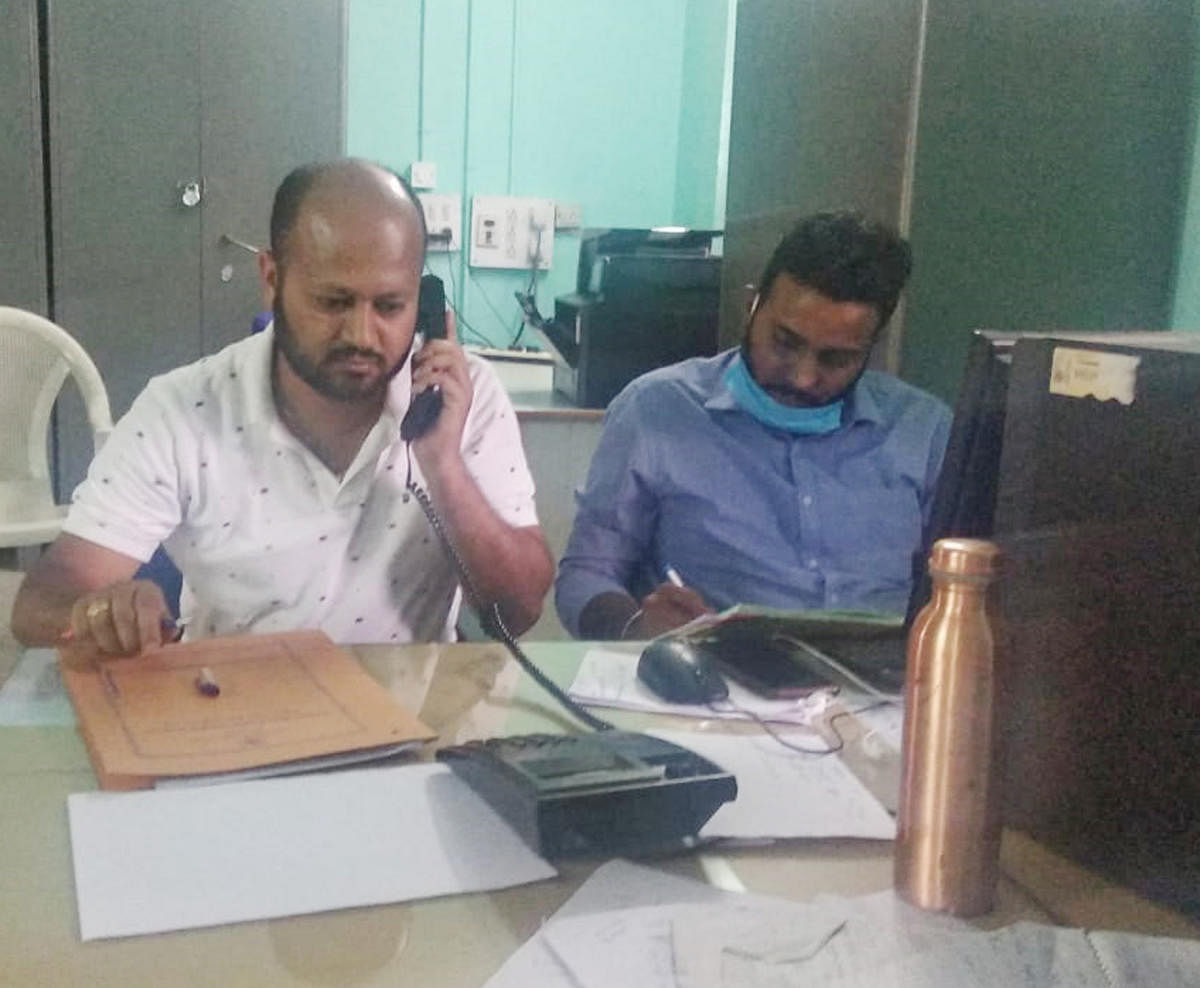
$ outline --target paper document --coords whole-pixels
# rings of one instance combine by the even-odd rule
[[[393,697],[368,674],[353,656],[337,647],[322,633],[312,631],[210,638],[162,648],[133,658],[112,660],[81,668],[65,668],[63,673],[100,786],[105,789],[144,788],[163,778],[233,772],[352,752],[390,753],[397,745],[421,743],[435,733],[398,705]],[[200,685],[208,677],[207,692]]]
[[[796,699],[774,700],[761,697],[728,678],[729,699],[710,706],[700,704],[676,704],[662,701],[636,675],[639,654],[593,647],[586,652],[569,691],[574,698],[589,704],[691,717],[752,720],[744,711],[750,711],[767,721],[810,726],[828,707],[833,694],[825,690],[819,690],[808,696]],[[814,730],[811,742],[819,747],[824,743]]]
[[[739,898],[736,894],[722,891],[706,884],[666,874],[657,870],[615,859],[599,867],[553,916],[555,920],[648,906],[714,902]],[[484,988],[579,988],[579,984],[549,947],[547,940],[540,932],[522,945],[486,984]]]
[[[828,609],[810,610],[789,610],[756,605],[739,604],[715,614],[702,615],[675,629],[662,637],[690,637],[698,633],[709,634],[713,629],[736,628],[740,631],[753,627],[768,632],[785,630],[801,637],[807,634],[838,634],[842,635],[883,634],[901,629],[904,623],[901,615],[883,612]]]
[[[0,726],[67,726],[75,723],[75,715],[63,684],[56,650],[37,648],[25,650],[0,690]]]
[[[861,722],[867,733],[864,743],[870,748],[871,734],[899,754],[901,749],[904,713],[903,702],[879,703],[873,704],[870,697],[843,694],[842,699],[843,706],[854,712],[854,717]]]
[[[711,838],[747,838],[852,837],[891,840],[895,835],[895,820],[836,755],[806,755],[789,750],[764,733],[757,735],[708,732],[651,730],[651,734],[699,753],[736,777],[739,791],[735,800],[724,804],[703,827],[699,836]]]
[[[763,896],[722,893],[698,884],[690,895],[683,881],[618,862],[603,867],[488,983],[488,988],[535,984],[543,988],[581,988],[633,984],[646,988],[788,988],[817,985],[845,988],[886,985],[890,988],[961,988],[965,985],[1066,985],[1101,988],[1200,984],[1200,942],[1067,929],[1022,922],[995,932],[980,932],[964,921],[915,909],[898,899],[891,890],[859,898],[822,897],[813,903],[797,903]],[[621,895],[612,892],[614,878],[631,886]],[[591,886],[595,881],[603,891],[598,896]]]
[[[68,809],[81,935],[84,940],[142,934],[506,887],[553,877],[555,869],[536,855],[487,804],[442,764],[422,764],[354,770],[205,787],[126,793],[93,792],[69,796]]]

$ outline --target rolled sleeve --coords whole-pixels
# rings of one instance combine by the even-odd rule
[[[152,382],[118,423],[90,466],[86,478],[75,491],[63,531],[145,563],[157,548],[178,526],[181,518],[180,477],[176,454],[177,437],[171,423],[177,417],[156,382]]]

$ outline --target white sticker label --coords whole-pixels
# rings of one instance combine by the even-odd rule
[[[1129,406],[1134,402],[1138,366],[1141,358],[1137,356],[1103,351],[1056,347],[1053,354],[1049,391],[1054,394],[1077,398],[1094,397],[1100,401],[1114,400]]]

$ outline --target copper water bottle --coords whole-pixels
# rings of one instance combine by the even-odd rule
[[[998,870],[1000,827],[994,684],[995,647],[988,592],[996,571],[1000,551],[994,543],[976,539],[950,538],[935,542],[929,564],[933,587],[931,600],[914,621],[908,641],[902,753],[902,773],[895,852],[895,886],[902,898],[922,908],[965,916],[978,915],[992,908]]]

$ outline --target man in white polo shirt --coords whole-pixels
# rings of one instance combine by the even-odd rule
[[[184,575],[180,617],[187,637],[319,627],[340,643],[451,639],[461,597],[459,576],[412,490],[423,490],[465,564],[484,607],[496,604],[510,631],[517,635],[535,622],[554,570],[536,518],[532,488],[513,408],[488,363],[465,353],[451,338],[414,347],[414,329],[425,246],[424,218],[408,186],[383,168],[349,159],[295,170],[278,189],[271,217],[271,249],[260,257],[260,275],[275,318],[271,327],[202,360],[151,380],[95,459],[75,497],[62,534],[27,576],[14,606],[13,631],[25,644],[53,644],[69,637],[80,650],[132,655],[169,638],[169,611],[157,586],[132,576],[161,542]],[[443,407],[430,431],[406,443],[398,430],[413,395],[436,385]]]

